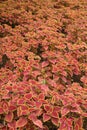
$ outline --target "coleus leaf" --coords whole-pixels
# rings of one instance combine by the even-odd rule
[[[75,127],[79,127],[79,129],[82,129],[83,123],[81,116],[80,119],[79,117],[76,121],[75,119]],[[79,126],[76,126],[77,125]]]
[[[63,107],[61,110],[61,112],[62,116],[63,116],[67,115],[70,111],[67,107]]]
[[[42,106],[42,102],[38,102],[38,100],[35,104],[36,107],[39,108]]]
[[[33,71],[32,74],[32,76],[36,78],[37,76],[41,74],[40,72],[36,70],[37,71]]]
[[[20,108],[22,111],[29,111],[29,109],[27,105],[21,105]]]
[[[37,118],[35,114],[36,113],[31,113],[28,117],[29,120],[33,120],[31,121],[37,126],[41,128],[43,128],[42,122],[39,120]]]
[[[53,96],[51,102],[53,105],[56,101],[56,97],[54,96]]]
[[[59,119],[57,118],[53,118],[53,116],[51,120],[54,125],[58,126]]]
[[[54,108],[50,105],[44,105],[44,108],[47,113],[52,113],[53,109]]]
[[[87,84],[87,76],[82,76],[81,79],[81,81],[85,84]]]
[[[87,117],[87,113],[82,112],[84,113],[80,114],[85,117]]]
[[[18,107],[17,110],[17,115],[20,116],[29,114],[29,109],[27,105],[22,105]]]
[[[46,113],[44,113],[43,116],[43,121],[45,122],[51,119],[50,115],[49,115]]]
[[[0,129],[2,130],[2,129],[4,126],[4,124],[0,123]]]
[[[40,93],[38,97],[39,100],[44,100],[45,97],[43,93]]]
[[[24,95],[25,99],[31,99],[32,97],[32,93],[28,93]]]
[[[35,116],[40,116],[43,112],[43,110],[41,109],[37,109],[33,112],[37,115]]]
[[[37,119],[38,120],[33,121],[34,124],[42,129],[43,127],[43,125],[41,121]]]
[[[55,81],[53,80],[49,80],[49,84],[55,88],[57,88],[57,85]]]
[[[62,71],[61,74],[66,77],[67,77],[67,72],[66,71]]]
[[[67,127],[68,126],[64,123],[62,124],[60,124],[60,126],[58,130],[68,130]]]
[[[3,96],[2,99],[10,99],[11,98],[10,95],[7,94]]]
[[[21,105],[24,104],[24,99],[18,99],[17,104],[17,105]]]
[[[14,105],[10,105],[9,107],[9,111],[14,111],[18,108]]]
[[[72,127],[73,118],[66,118],[65,116],[61,118],[60,119],[60,126],[59,130],[64,130],[62,129],[67,130],[73,130]]]
[[[24,127],[27,123],[28,122],[26,118],[24,117],[20,117],[19,120],[16,121],[16,128]]]
[[[79,125],[77,123],[74,128],[76,130],[80,130]]]
[[[35,114],[33,113],[31,113],[28,117],[29,120],[32,120],[33,123],[36,119],[37,121],[37,118]]]
[[[48,86],[44,84],[42,85],[41,86],[42,92],[43,90],[46,95],[49,90]]]
[[[51,112],[51,117],[56,118],[58,118],[58,112],[53,110],[52,114]]]
[[[7,124],[9,128],[11,128],[15,129],[16,127],[16,121],[11,121],[13,122],[10,122]]]
[[[0,114],[3,114],[4,110],[3,112],[3,108],[0,107]]]
[[[3,111],[6,113],[8,113],[9,109],[8,104],[7,102],[3,102]]]
[[[5,126],[0,130],[7,130],[7,126]]]
[[[35,102],[33,101],[28,100],[27,102],[29,106],[33,107],[34,105],[35,107]]]
[[[42,63],[42,68],[43,68],[49,65],[50,64],[46,61],[45,61],[43,62]]]
[[[60,112],[61,108],[62,107],[54,106],[53,111],[56,111],[57,113]]]
[[[13,116],[14,116],[12,112],[9,112],[5,117],[5,121],[10,122],[12,122],[13,118]]]

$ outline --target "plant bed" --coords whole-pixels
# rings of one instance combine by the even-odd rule
[[[0,130],[63,130],[87,130],[87,27],[86,23],[87,19],[87,12],[86,7],[87,3],[86,0],[76,0],[74,3],[70,0],[57,1],[58,0],[5,0],[0,2]]]

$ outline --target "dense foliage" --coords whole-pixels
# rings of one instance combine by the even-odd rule
[[[87,1],[85,0],[28,0],[0,0],[0,64],[0,129],[3,130],[66,130],[87,130]]]

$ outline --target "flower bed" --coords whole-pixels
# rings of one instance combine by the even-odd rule
[[[87,12],[86,7],[87,3],[86,0],[77,0],[72,2],[71,0],[9,0],[0,1],[0,58],[0,129],[3,130],[66,130],[87,130],[87,22]]]

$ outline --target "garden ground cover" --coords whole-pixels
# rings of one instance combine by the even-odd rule
[[[87,1],[85,0],[28,0],[0,0],[0,130],[87,130]]]

